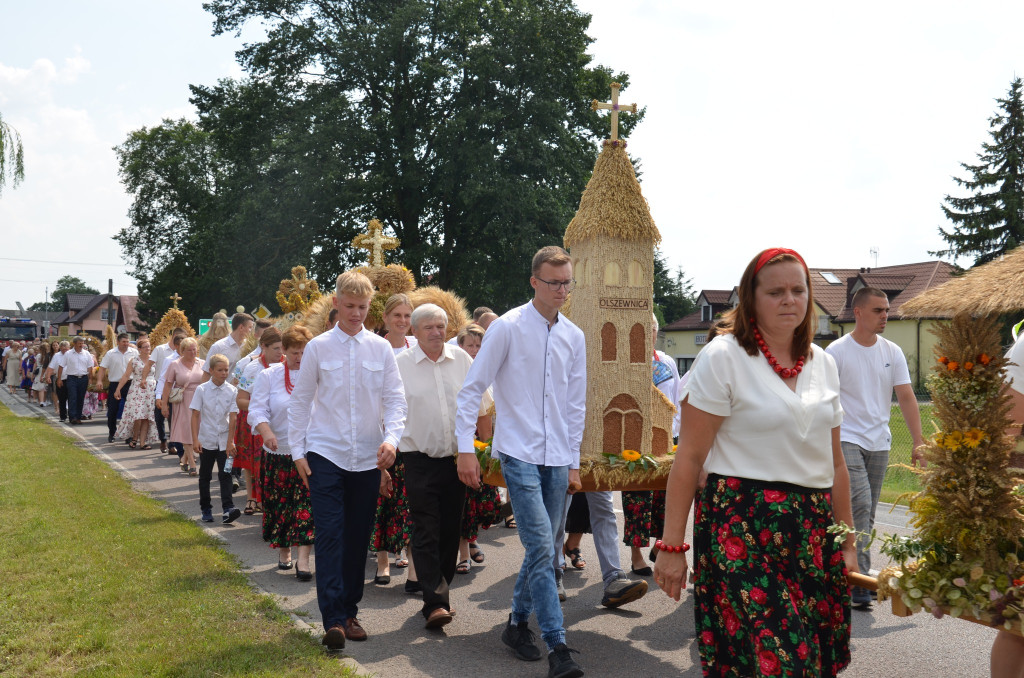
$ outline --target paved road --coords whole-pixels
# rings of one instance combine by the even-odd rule
[[[366,671],[381,676],[545,676],[546,662],[528,664],[515,660],[499,642],[500,628],[507,618],[513,583],[523,554],[516,532],[499,526],[482,532],[479,540],[487,561],[467,575],[456,575],[451,598],[458,611],[455,621],[440,632],[425,632],[419,612],[421,597],[404,594],[404,571],[392,569],[392,583],[383,587],[373,585],[374,561],[367,560],[365,593],[359,616],[371,637],[366,643],[350,643],[346,650]],[[693,600],[687,595],[678,605],[657,591],[617,612],[600,608],[601,578],[591,539],[586,535],[582,548],[589,565],[583,572],[569,571],[564,579],[569,597],[563,608],[570,646],[581,650],[580,661],[589,676],[700,676],[694,633]],[[988,654],[995,631],[956,619],[937,620],[926,614],[897,619],[885,602],[870,612],[854,612],[853,663],[842,675],[850,678],[987,677]],[[96,419],[77,428],[59,424],[50,409],[28,408],[22,395],[13,400],[3,389],[0,399],[20,415],[43,416],[99,458],[123,473],[137,488],[200,523],[196,480],[177,471],[176,457],[130,449],[122,444],[106,444],[105,419]],[[280,604],[319,630],[320,624],[314,585],[299,583],[293,573],[277,571],[275,554],[261,542],[260,518],[244,516],[228,527],[215,523],[207,530],[221,538],[229,551],[236,554],[256,585],[278,597]],[[907,534],[903,512],[879,507],[878,531]],[[620,557],[628,564],[628,551],[623,545]],[[244,496],[236,495],[236,504],[244,505]],[[884,560],[876,553],[876,566]]]

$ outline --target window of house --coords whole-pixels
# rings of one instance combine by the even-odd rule
[[[101,320],[105,321],[109,321],[108,314],[108,309],[106,308],[102,308],[101,311]]]
[[[830,323],[828,315],[823,314],[819,315],[818,322],[819,320],[817,334],[822,335],[826,335],[831,333]]]
[[[710,322],[712,319],[712,305],[706,304],[701,306],[701,322]]]

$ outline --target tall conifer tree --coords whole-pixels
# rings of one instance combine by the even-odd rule
[[[1021,78],[1014,78],[1005,99],[997,99],[999,110],[989,121],[991,141],[983,144],[983,151],[978,154],[979,164],[960,163],[962,167],[970,173],[971,179],[954,178],[958,185],[972,191],[972,196],[961,198],[946,195],[942,209],[954,226],[948,231],[940,227],[939,232],[950,247],[930,254],[941,256],[976,256],[975,265],[985,263],[1024,243],[1024,104]]]

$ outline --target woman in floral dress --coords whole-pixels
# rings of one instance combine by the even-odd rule
[[[459,559],[456,568],[456,573],[465,574],[470,572],[472,563],[482,564],[485,559],[484,551],[477,544],[479,527],[486,529],[500,520],[501,500],[496,487],[481,483],[479,489],[467,487],[460,534]],[[474,359],[481,346],[484,330],[480,325],[470,324],[461,329],[457,338],[459,347],[466,351]],[[491,431],[477,431],[477,439],[483,443],[491,438]]]
[[[410,558],[403,555],[409,544],[411,533],[405,484],[404,466],[399,453],[392,467],[387,470],[392,480],[392,493],[390,497],[379,495],[374,529],[369,550],[377,552],[377,570],[374,582],[382,585],[390,582],[390,571],[389,552],[395,554],[395,566],[401,568],[410,567],[408,582],[415,581],[415,570]],[[396,356],[403,351],[417,344],[416,338],[410,335],[412,307],[411,300],[404,294],[396,294],[389,297],[385,305],[383,319],[387,333],[385,337],[391,345]]]
[[[682,390],[681,440],[668,482],[665,528],[654,569],[655,582],[676,601],[687,582],[686,525],[694,498],[694,581],[696,629],[704,676],[834,676],[850,663],[850,594],[845,574],[858,568],[853,534],[839,546],[826,529],[839,520],[852,526],[849,479],[839,440],[840,408],[838,371],[831,357],[811,342],[817,325],[807,266],[796,251],[775,248],[762,252],[748,264],[739,286],[739,303],[726,317],[720,334],[701,351]],[[698,476],[703,467],[709,474],[703,490],[697,495]]]
[[[253,385],[248,410],[248,423],[263,441],[263,465],[260,477],[263,512],[263,540],[275,549],[279,549],[278,568],[286,571],[292,567],[292,546],[297,548],[296,576],[301,581],[309,581],[312,577],[309,564],[310,553],[314,542],[314,528],[309,493],[294,465],[288,440],[288,405],[293,387],[301,367],[301,358],[305,347],[312,335],[308,328],[295,324],[283,333],[282,344],[285,360],[259,372]]]
[[[130,438],[129,447],[139,446],[142,450],[151,450],[151,444],[158,440],[155,424],[154,404],[156,379],[151,373],[154,364],[150,359],[150,341],[144,334],[136,343],[139,355],[133,358],[130,365],[131,375],[131,384],[127,394],[122,393],[126,380],[122,379],[121,384],[114,394],[116,401],[126,397],[123,413],[115,434],[116,439]]]
[[[260,354],[245,367],[238,381],[236,401],[239,409],[239,416],[235,439],[236,452],[234,466],[242,470],[246,481],[247,503],[243,512],[248,516],[263,512],[260,475],[262,469],[263,451],[264,447],[262,438],[248,424],[248,410],[250,402],[250,395],[256,379],[261,372],[280,362],[282,353],[282,334],[276,327],[269,327],[263,331],[259,339]]]

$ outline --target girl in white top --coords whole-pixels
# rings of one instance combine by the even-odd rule
[[[260,477],[263,454],[263,441],[257,433],[250,428],[247,417],[251,394],[257,376],[263,371],[280,362],[283,350],[281,333],[276,327],[269,327],[261,335],[260,340],[261,354],[249,363],[238,382],[237,403],[239,410],[240,423],[236,431],[235,445],[237,450],[234,466],[242,470],[246,485],[247,500],[244,512],[247,516],[263,512]]]
[[[816,319],[807,268],[799,253],[775,247],[761,253],[748,264],[739,287],[739,304],[724,320],[723,332],[701,351],[680,396],[682,403],[680,444],[668,482],[665,528],[655,568],[655,582],[677,601],[689,575],[684,540],[690,505],[697,499],[694,521],[694,558],[695,612],[701,662],[706,676],[769,674],[834,676],[849,664],[850,600],[845,574],[857,568],[852,534],[838,547],[826,529],[838,520],[852,526],[848,476],[839,441],[840,408],[838,374],[832,358],[812,343]],[[710,473],[704,491],[697,497],[698,474],[703,466]]]
[[[312,577],[309,565],[309,558],[314,539],[314,528],[308,489],[297,472],[291,458],[291,447],[288,441],[288,408],[294,384],[299,374],[303,352],[312,335],[308,329],[299,325],[294,325],[283,333],[281,343],[285,360],[259,372],[254,381],[248,411],[248,422],[255,434],[262,438],[264,455],[261,488],[263,515],[263,539],[273,548],[281,549],[278,561],[279,569],[287,570],[292,568],[292,547],[297,547],[297,561],[296,576],[301,581],[309,581]]]

